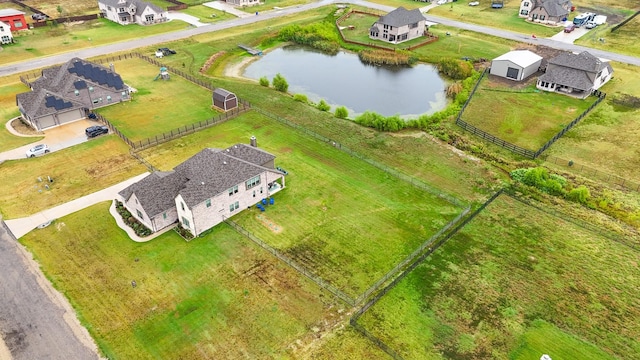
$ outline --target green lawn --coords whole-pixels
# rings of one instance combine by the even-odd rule
[[[261,12],[265,11],[276,10],[278,9],[273,9],[277,7],[281,8],[305,4],[313,1],[307,0],[261,0],[261,3],[262,4],[248,7],[243,7],[242,10],[249,13]]]
[[[0,152],[10,150],[42,139],[38,137],[19,137],[12,134],[7,130],[5,124],[11,119],[20,115],[20,113],[16,105],[16,94],[19,93],[29,91],[29,88],[17,79],[17,77],[6,77],[2,79],[5,84],[0,87]]]
[[[485,76],[470,102],[462,115],[463,120],[501,139],[524,148],[535,151],[547,142],[565,126],[587,109],[597,99],[593,96],[586,99],[577,99],[564,95],[540,91],[535,88],[535,78],[527,80],[527,86],[514,82],[511,86],[504,85],[504,81]]]
[[[554,359],[635,359],[640,352],[640,304],[636,301],[640,279],[637,275],[640,253],[620,244],[530,207],[503,195],[496,200],[411,273],[358,320],[367,329],[408,359],[469,358],[484,358],[539,359],[544,352]]]
[[[610,32],[614,25],[605,24],[601,25],[590,31],[584,36],[578,39],[575,43],[584,46],[601,49],[607,51],[622,53],[633,56],[640,56],[640,44],[637,40],[637,35],[640,30],[640,16],[638,16],[614,32]]]
[[[5,218],[16,218],[29,215],[75,199],[110,186],[146,171],[146,168],[130,155],[127,146],[114,135],[108,135],[62,150],[50,153],[45,156],[29,159],[4,161],[0,166],[0,173],[2,177],[0,184],[0,211]],[[50,175],[55,181],[50,186],[50,191],[44,188],[45,183],[37,181],[38,177],[45,178]]]
[[[101,203],[57,220],[48,228],[32,231],[20,240],[34,255],[49,280],[67,297],[105,356],[111,359],[172,359],[293,358],[298,348],[304,348],[344,318],[342,305],[333,301],[305,278],[225,225],[220,226],[204,237],[186,242],[172,231],[147,243],[134,243],[117,226],[108,211],[109,203]],[[132,288],[133,279],[137,286]]]
[[[71,26],[59,25],[51,27],[45,27],[21,31],[16,34],[14,38],[16,43],[8,46],[4,46],[0,60],[0,64],[6,64],[34,59],[39,57],[61,53],[66,53],[81,49],[134,39],[184,29],[188,27],[187,23],[177,20],[151,26],[143,26],[133,25],[123,26],[106,19],[99,19],[84,22]]]
[[[156,167],[167,170],[183,160],[171,155],[175,152],[182,157],[206,147],[223,148],[239,142],[246,143],[251,135],[256,135],[260,147],[276,155],[276,164],[290,172],[286,179],[287,189],[275,195],[276,205],[261,214],[255,207],[236,216],[232,219],[354,298],[364,291],[461,211],[438,197],[424,192],[330,146],[307,137],[256,113],[252,113],[207,130],[206,142],[184,146],[182,140],[167,143],[146,151],[141,154]]]
[[[159,67],[152,65],[141,59],[136,58],[114,62],[115,69],[121,76],[126,84],[136,89],[131,101],[123,102],[100,109],[96,111],[104,116],[132,141],[137,141],[185,126],[212,118],[220,114],[212,108],[211,91],[195,84],[175,74],[170,74],[170,80],[154,79],[159,73]]]
[[[198,5],[194,6],[191,6],[179,12],[198,17],[200,22],[206,23],[210,23],[228,20],[235,18],[235,16],[225,12],[219,10],[213,9],[203,5]]]
[[[509,51],[517,46],[517,43],[512,41],[477,33],[444,26],[439,24],[429,28],[429,32],[439,36],[439,40],[414,50],[424,61],[435,63],[444,58],[460,58],[467,57],[475,59],[479,58],[492,59]]]

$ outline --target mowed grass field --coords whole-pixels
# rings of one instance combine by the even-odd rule
[[[177,20],[151,26],[139,26],[135,25],[123,26],[106,19],[99,19],[74,23],[61,24],[50,27],[47,26],[30,30],[24,30],[13,35],[15,43],[8,46],[3,46],[2,56],[0,58],[0,64],[14,63],[60,53],[72,52],[80,49],[93,47],[118,42],[184,29],[188,27],[187,23]]]
[[[3,84],[0,88],[0,152],[10,150],[42,139],[39,137],[19,137],[12,134],[7,130],[5,124],[10,120],[20,115],[20,113],[16,104],[16,94],[29,91],[29,88],[21,82],[17,76],[1,78]]]
[[[633,56],[640,56],[640,45],[637,41],[637,35],[640,30],[640,16],[636,16],[635,18],[612,33],[611,30],[613,26],[607,25],[603,26],[599,26],[576,41],[575,43],[580,45],[609,51],[621,53]]]
[[[462,115],[462,119],[468,123],[506,141],[524,148],[535,151],[543,145],[596,101],[596,97],[589,97],[585,99],[577,99],[559,94],[540,91],[535,88],[535,79],[529,80],[531,84],[522,88],[516,83],[508,87],[503,80],[498,80],[490,76],[485,76],[481,81],[480,85]]]
[[[594,111],[560,139],[546,152],[550,155],[573,161],[578,164],[584,164],[603,172],[612,174],[631,180],[640,180],[640,107],[618,105],[616,99],[626,94],[640,99],[640,83],[638,79],[638,68],[634,66],[613,63],[614,73],[613,78],[601,89],[607,93],[607,98],[594,109]]]
[[[640,352],[640,304],[637,300],[637,290],[640,286],[638,274],[639,252],[521,203],[503,194],[412,272],[359,319],[359,323],[407,359],[482,358],[539,359],[542,354],[548,354],[554,359],[637,359]]]
[[[34,255],[48,278],[69,300],[105,357],[112,359],[282,359],[291,358],[344,318],[345,308],[301,276],[224,224],[205,236],[186,242],[172,231],[146,243],[134,243],[115,223],[108,211],[109,203],[101,203],[55,221],[51,226],[25,235],[21,241]],[[136,281],[136,287],[132,288],[131,281]]]
[[[74,16],[98,13],[99,10],[97,2],[90,0],[54,0],[56,1],[48,0],[24,0],[22,2],[43,12],[53,18],[56,18],[66,16]],[[62,10],[62,14],[58,10],[58,6]]]
[[[251,113],[212,128],[205,142],[182,147],[180,141],[166,143],[141,153],[147,160],[160,169],[168,170],[180,162],[172,153],[180,153],[182,157],[206,147],[223,148],[238,143],[247,143],[251,135],[257,136],[259,147],[276,155],[276,164],[290,172],[286,179],[287,188],[274,196],[276,204],[263,213],[254,208],[242,212],[231,219],[236,222],[272,246],[282,251],[306,268],[354,298],[359,295],[463,210],[435,196],[387,174],[328,145],[255,113]]]
[[[212,95],[211,91],[195,84],[175,74],[170,74],[170,80],[154,79],[160,72],[160,68],[141,59],[136,58],[114,62],[116,72],[120,74],[126,84],[136,89],[131,101],[123,102],[96,110],[110,121],[124,134],[132,141],[137,141],[185,126],[212,118],[221,114],[212,108]]]
[[[129,149],[121,140],[114,135],[107,135],[81,144],[32,159],[12,160],[6,161],[0,164],[0,172],[2,180],[0,184],[0,211],[5,218],[16,218],[30,215],[105,188],[147,171],[148,170],[129,154]],[[37,177],[45,178],[50,175],[55,181],[49,185],[51,190],[44,189],[45,182],[38,182]]]

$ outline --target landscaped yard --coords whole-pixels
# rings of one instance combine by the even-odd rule
[[[133,243],[117,225],[108,211],[109,203],[101,203],[57,220],[47,228],[29,233],[21,239],[41,265],[48,279],[67,297],[105,356],[111,359],[179,359],[290,358],[312,344],[320,336],[331,330],[346,314],[343,304],[338,303],[305,278],[225,225],[221,225],[203,237],[186,242],[172,231],[147,243]]]
[[[105,188],[145,172],[146,168],[130,155],[127,146],[118,138],[114,135],[105,136],[62,150],[32,159],[14,160],[6,161],[0,164],[0,171],[2,178],[0,185],[0,211],[5,218],[16,218],[30,215]],[[53,177],[54,182],[47,184],[47,176]],[[50,186],[49,190],[45,189],[45,185]],[[44,181],[38,181],[39,177]]]
[[[2,56],[0,56],[0,64],[14,63],[54,54],[72,52],[76,50],[139,38],[167,32],[186,29],[187,23],[177,20],[151,26],[141,26],[135,25],[123,26],[106,19],[99,19],[74,23],[61,24],[50,27],[43,27],[30,30],[24,30],[16,33],[14,39],[16,43],[3,47]]]
[[[12,135],[6,128],[5,124],[11,119],[20,115],[20,113],[16,105],[16,93],[25,92],[29,90],[29,88],[21,82],[15,77],[6,77],[2,79],[5,85],[0,86],[0,152],[10,150],[42,139],[38,137],[20,137]]]
[[[597,99],[592,96],[585,99],[577,99],[564,95],[540,91],[535,88],[536,77],[529,78],[526,85],[492,76],[485,76],[463,114],[462,119],[468,123],[501,139],[521,147],[535,151],[543,145],[590,106]]]
[[[200,151],[204,147],[224,148],[238,142],[247,143],[251,135],[257,136],[259,147],[276,155],[276,164],[290,172],[286,179],[287,189],[275,195],[276,206],[269,206],[264,214],[253,208],[231,218],[271,245],[279,249],[307,268],[354,298],[359,295],[459,213],[460,209],[431,194],[418,189],[328,145],[310,138],[287,127],[255,113],[251,113],[208,130],[203,143],[180,146],[181,141],[167,143],[141,153],[153,165],[164,170],[170,169],[191,153]]]
[[[556,359],[635,359],[640,352],[640,327],[637,320],[640,315],[640,304],[636,301],[640,279],[637,275],[640,252],[502,195],[419,266],[360,318],[359,323],[407,359],[450,358],[484,358],[538,359],[545,353]]]
[[[114,62],[116,72],[120,74],[126,84],[136,89],[131,101],[123,102],[99,109],[96,111],[104,116],[132,141],[137,141],[182,127],[212,118],[220,114],[212,108],[212,95],[211,91],[195,84],[175,74],[170,74],[170,80],[155,79],[160,72],[160,68],[141,59],[136,58]]]

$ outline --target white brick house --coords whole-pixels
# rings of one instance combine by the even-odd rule
[[[12,34],[10,25],[7,24],[1,21],[0,22],[0,44],[9,44],[13,42],[13,36]]]
[[[609,61],[600,59],[585,51],[578,54],[567,52],[561,54],[549,60],[544,74],[538,78],[536,85],[538,89],[551,92],[557,92],[577,97],[585,98],[589,96],[593,91],[598,89],[611,79],[613,73],[613,69]]]
[[[392,43],[399,43],[413,39],[424,35],[425,31],[426,19],[422,14],[419,9],[407,10],[402,7],[400,7],[381,17],[374,23],[369,30],[369,38],[386,41]]]
[[[155,232],[177,222],[197,236],[228,218],[257,203],[284,188],[285,184],[284,174],[274,168],[275,156],[254,146],[238,144],[223,150],[206,148],[168,172],[154,172],[140,181],[126,188],[119,193],[123,200],[125,207],[140,221]]]
[[[157,5],[139,0],[98,0],[99,9],[105,18],[122,25],[134,24],[143,25],[148,25],[165,22],[169,20],[167,16],[168,12]]]

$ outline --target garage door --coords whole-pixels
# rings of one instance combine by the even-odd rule
[[[79,109],[75,109],[70,111],[62,113],[58,113],[58,120],[60,125],[70,122],[81,119],[83,117],[81,114],[81,110]]]
[[[507,78],[518,79],[519,69],[510,67],[508,67],[507,74],[506,73]]]
[[[51,115],[40,118],[39,117],[36,121],[40,130],[42,130],[56,125],[55,121],[52,115]]]

